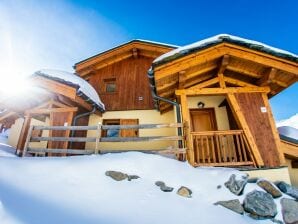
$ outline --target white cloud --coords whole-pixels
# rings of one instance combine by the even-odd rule
[[[8,79],[15,81],[26,75],[30,75],[35,71],[44,68],[62,69],[63,70],[72,71],[72,67],[75,63],[100,51],[113,46],[128,39],[126,33],[118,26],[92,10],[86,10],[79,8],[64,1],[12,0],[2,0],[0,4],[0,79],[1,83]]]
[[[294,127],[294,128],[298,129],[298,113],[289,118],[284,120],[278,121],[276,122],[277,126],[277,127],[286,126]]]

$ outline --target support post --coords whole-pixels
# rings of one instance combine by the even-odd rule
[[[181,102],[181,108],[183,120],[184,128],[184,132],[186,140],[187,152],[187,158],[191,165],[195,165],[194,153],[192,135],[191,137],[190,128],[190,117],[188,105],[187,100],[187,96],[184,94],[180,96]]]
[[[98,154],[99,152],[99,143],[101,138],[102,128],[102,124],[100,123],[98,123],[96,133],[96,139],[95,148],[95,152],[93,153]]]

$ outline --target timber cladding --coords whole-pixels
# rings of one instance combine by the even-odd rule
[[[262,93],[238,93],[234,95],[240,107],[244,117],[255,141],[259,151],[264,163],[264,166],[269,167],[276,167],[281,165],[281,162],[279,158],[279,150],[277,146],[277,143],[274,137],[274,133],[273,133],[269,118],[270,115],[267,107],[267,111],[261,111],[261,107],[265,107],[265,103],[262,96]]]
[[[136,58],[132,57],[110,65],[98,70],[92,75],[90,77],[88,81],[95,88],[99,95],[101,99],[105,105],[107,111],[134,110],[154,109],[152,97],[149,85],[149,81],[147,76],[147,72],[151,65],[153,58],[139,56]],[[114,92],[109,90],[114,89]],[[112,86],[114,82],[115,86]]]

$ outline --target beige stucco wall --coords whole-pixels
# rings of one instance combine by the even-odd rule
[[[16,148],[17,146],[18,140],[20,136],[21,131],[24,121],[24,119],[22,118],[18,118],[12,126],[8,137],[8,144]],[[49,125],[49,118],[47,117],[45,121],[45,122],[32,118],[30,124],[31,125]],[[33,142],[28,145],[31,147],[41,147],[43,148],[47,146],[47,141],[42,141],[44,142]],[[43,131],[42,134],[43,137],[48,136],[49,131]]]
[[[273,182],[276,181],[285,181],[285,182],[290,184],[291,182],[288,167],[280,167],[282,168],[266,169],[260,169],[248,171],[242,171],[245,173],[249,174],[249,177],[254,177],[263,178]]]
[[[95,115],[91,115],[89,119],[89,125],[97,125],[98,123],[102,123],[102,119],[139,119],[139,124],[148,124],[171,123],[176,122],[174,110],[161,115],[158,111],[154,110],[132,110],[130,111],[119,111],[105,112],[102,117]],[[131,142],[109,143],[103,142],[99,143],[99,148],[104,149],[138,149],[140,150],[166,148],[170,146],[175,146],[177,142],[171,141],[152,141],[148,142]],[[138,132],[140,137],[151,136],[171,136],[176,135],[176,128],[163,128],[161,129],[142,129]],[[86,149],[94,149],[96,143],[86,143]],[[88,131],[88,137],[96,136],[96,131]]]
[[[230,130],[228,118],[227,116],[227,112],[225,107],[218,107],[220,104],[225,98],[224,96],[197,96],[195,97],[189,97],[187,98],[188,102],[188,105],[190,109],[193,108],[198,108],[197,105],[200,101],[204,103],[205,103],[205,108],[215,108],[215,113],[218,129],[219,130]]]
[[[286,159],[286,163],[288,167],[289,171],[289,173],[292,185],[296,187],[298,187],[298,168],[292,168],[291,160],[290,159]]]

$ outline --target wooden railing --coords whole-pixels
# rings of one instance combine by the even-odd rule
[[[230,130],[226,131],[217,131],[195,132],[191,132],[191,138],[193,142],[194,153],[195,163],[196,166],[238,166],[253,165],[253,162],[249,152],[249,146],[245,136],[242,130]]]
[[[113,130],[132,129],[136,130],[143,129],[176,128],[181,128],[184,126],[180,123],[171,123],[169,124],[151,124],[129,125],[102,125],[100,124],[96,126],[30,126],[30,127],[26,141],[22,154],[24,156],[29,153],[35,155],[42,155],[46,156],[51,154],[65,155],[70,154],[74,155],[106,153],[110,152],[129,151],[156,152],[168,154],[179,154],[180,156],[185,154],[185,149],[182,147],[171,147],[156,149],[149,150],[139,149],[128,149],[124,148],[119,150],[108,149],[100,147],[100,142],[132,142],[155,141],[176,141],[181,143],[185,138],[182,136],[154,136],[132,137],[106,137],[102,136],[102,130]],[[34,142],[39,142],[43,141],[48,142],[95,142],[95,147],[91,149],[75,149],[67,148],[67,143],[65,148],[38,148],[30,147],[30,142]],[[44,131],[69,131],[96,131],[95,137],[71,137],[67,136],[62,137],[58,136],[32,136],[33,131],[40,131],[41,134],[43,130]]]

